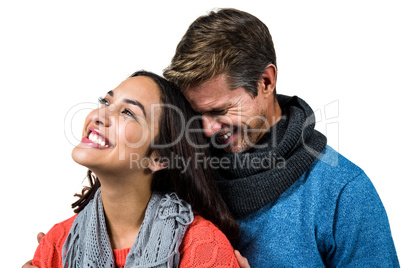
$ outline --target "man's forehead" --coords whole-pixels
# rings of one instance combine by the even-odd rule
[[[228,77],[226,74],[220,74],[211,78],[199,83],[193,85],[188,87],[188,89],[197,90],[203,90],[211,88],[229,88]]]
[[[223,110],[231,106],[231,102],[229,96],[222,94],[204,94],[197,91],[187,91],[184,93],[192,108],[198,113],[204,113]]]
[[[224,109],[230,105],[231,94],[233,93],[229,88],[226,77],[225,75],[221,74],[205,82],[189,87],[183,92],[186,98],[189,102],[194,110],[200,113],[204,113],[213,110],[220,110]]]

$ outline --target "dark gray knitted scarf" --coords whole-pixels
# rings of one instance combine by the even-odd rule
[[[194,219],[190,205],[179,199],[175,193],[160,195],[162,194],[153,193],[147,206],[144,219],[136,239],[127,256],[126,260],[125,267],[178,267],[180,260],[179,248],[187,227]],[[112,268],[115,267],[114,258],[107,231],[102,202],[101,200],[100,189],[98,189],[93,199],[87,205],[77,216],[71,228],[63,248],[63,267],[72,267],[77,268],[88,267],[95,268],[108,267]]]
[[[282,119],[270,129],[258,143],[256,147],[242,153],[234,154],[225,153],[214,149],[213,153],[220,157],[229,158],[230,165],[221,165],[216,182],[224,199],[230,210],[236,218],[242,218],[264,207],[288,189],[311,165],[324,149],[326,145],[326,137],[315,129],[315,118],[312,110],[307,103],[297,97],[278,95],[278,101],[282,111]]]

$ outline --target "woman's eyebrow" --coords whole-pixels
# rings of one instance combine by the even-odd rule
[[[135,100],[125,99],[124,98],[124,102],[126,102],[126,103],[138,106],[142,111],[145,117],[146,117],[146,113],[143,105],[139,102]]]
[[[139,102],[135,100],[125,99],[124,98],[124,102],[126,102],[126,103],[138,106],[142,111],[145,117],[146,117],[146,114],[144,106]],[[112,90],[107,93],[107,94],[111,96],[112,97],[114,96],[114,92]]]

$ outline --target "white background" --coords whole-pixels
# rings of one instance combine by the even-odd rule
[[[38,231],[47,231],[55,224],[73,215],[70,205],[75,199],[72,194],[80,191],[86,170],[71,160],[70,153],[81,132],[84,117],[95,104],[97,99],[136,70],[145,69],[161,74],[174,54],[175,47],[191,22],[215,7],[234,7],[254,14],[268,25],[274,40],[278,61],[278,78],[277,91],[282,94],[297,95],[306,100],[318,114],[317,128],[328,136],[330,145],[365,170],[375,186],[387,211],[397,252],[402,253],[401,178],[401,105],[400,100],[402,67],[401,10],[399,1],[255,1],[167,1],[162,2],[126,1],[2,1],[0,5],[0,29],[1,147],[1,247],[1,267],[19,267],[32,257],[37,246],[36,235]]]

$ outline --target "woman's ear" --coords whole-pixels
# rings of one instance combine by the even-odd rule
[[[150,157],[150,161],[148,167],[152,172],[153,173],[160,170],[165,169],[168,165],[168,163],[166,163],[162,162],[160,157],[158,153],[154,151],[153,151]]]

